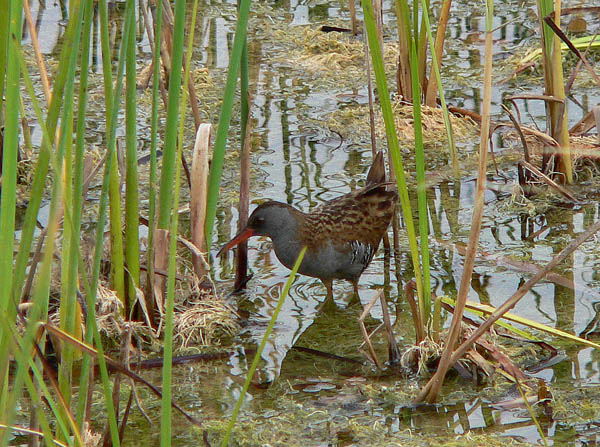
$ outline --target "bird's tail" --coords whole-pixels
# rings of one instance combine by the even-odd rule
[[[385,181],[385,165],[383,155],[383,151],[379,151],[376,155],[373,161],[372,165],[369,170],[366,181],[366,186],[374,185],[386,182]]]

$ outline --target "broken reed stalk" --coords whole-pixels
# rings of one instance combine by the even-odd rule
[[[538,2],[540,22],[542,30],[542,45],[546,48],[544,69],[545,93],[562,99],[566,99],[563,75],[562,53],[560,39],[560,2],[554,2],[550,0],[541,0]],[[559,143],[559,150],[556,156],[555,170],[560,174],[559,180],[569,184],[573,182],[570,143],[567,118],[564,104],[556,104],[552,103],[547,106],[549,130],[551,128],[551,135]],[[551,156],[546,154],[542,171],[546,172]],[[553,20],[545,20],[546,16],[553,16]]]
[[[452,2],[451,0],[445,0],[443,1],[437,28],[434,49],[435,54],[439,67],[441,67],[443,55],[443,49],[446,31],[449,18],[450,7]],[[425,105],[432,107],[436,107],[437,93],[437,77],[434,72],[435,68],[433,62],[430,71],[429,81],[428,81],[425,100]],[[425,15],[428,11],[424,11]]]
[[[544,17],[544,22],[552,29],[556,36],[562,40],[567,46],[579,59],[584,64],[586,68],[594,79],[596,83],[600,86],[600,77],[595,73],[594,69],[587,59],[581,53],[562,31],[559,26],[555,23],[553,19],[552,14]],[[558,44],[558,45],[560,49],[560,44]]]
[[[535,175],[542,181],[562,195],[568,200],[575,203],[577,202],[577,198],[570,193],[565,187],[557,183],[538,169],[533,165],[529,163],[524,160],[520,160],[518,165],[522,166]]]
[[[48,105],[50,104],[52,97],[50,86],[45,63],[39,44],[36,25],[33,21],[31,13],[29,0],[23,0],[23,7],[28,29],[36,60],[45,97]]]
[[[578,62],[565,86],[565,94],[569,97],[571,89],[576,77],[579,72],[584,59],[586,59],[588,53],[600,31],[600,30],[595,33],[593,37],[588,44],[582,56]]]
[[[210,141],[212,128],[212,124],[204,123],[198,127],[193,153],[191,172],[190,207],[191,235],[191,239],[193,243],[198,249],[200,253],[192,253],[192,260],[195,272],[199,280],[205,277],[208,272],[205,267],[207,265],[201,257],[207,250],[205,234],[206,209],[208,185]]]
[[[495,322],[516,305],[521,298],[536,284],[541,280],[557,265],[565,259],[586,240],[600,230],[600,219],[590,227],[573,241],[551,260],[548,264],[529,280],[518,289],[504,304],[499,307],[474,331],[470,337],[455,350],[450,359],[450,365],[456,363],[472,346]],[[420,400],[426,396],[431,390],[433,380],[430,380],[421,392],[417,399]]]
[[[238,231],[241,231],[246,224],[248,219],[249,213],[250,179],[250,150],[252,143],[252,127],[250,119],[246,120],[245,132],[240,160],[240,191],[238,207],[239,218],[238,219]],[[243,241],[238,247],[236,258],[237,265],[234,287],[235,291],[244,286],[247,281],[248,258],[247,241]]]
[[[526,139],[522,129],[519,123],[515,117],[510,110],[502,103],[501,107],[507,114],[512,122],[515,129],[518,133],[522,143],[523,149],[523,155],[526,163],[530,163],[530,158],[529,151]],[[517,163],[518,176],[519,184],[523,189],[529,181],[530,177],[530,171],[524,172],[521,164]],[[512,104],[518,112],[518,109],[513,101]]]
[[[487,158],[490,123],[491,91],[492,75],[492,57],[493,45],[492,34],[493,0],[486,0],[486,27],[484,77],[483,86],[484,90],[482,112],[478,175],[472,220],[464,266],[455,309],[446,345],[439,363],[437,371],[417,397],[418,401],[426,400],[431,403],[436,401],[447,371],[452,365],[451,358],[454,347],[458,340],[461,328],[461,324],[468,293],[470,289],[471,280],[482,223],[487,165]]]
[[[351,23],[352,35],[355,36],[358,32],[357,28],[356,9],[355,4],[355,0],[349,0],[349,1],[348,5],[351,18]]]
[[[411,80],[409,57],[409,39],[411,38],[410,23],[410,18],[405,14],[407,9],[403,8],[400,1],[395,1],[398,33],[398,53],[399,51],[397,69],[397,94],[408,102],[412,99]]]

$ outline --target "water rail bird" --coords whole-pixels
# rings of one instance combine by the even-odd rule
[[[327,298],[333,297],[332,282],[335,279],[349,280],[353,285],[355,294],[358,295],[358,282],[361,275],[371,262],[383,236],[389,225],[396,206],[398,196],[397,191],[390,183],[386,183],[383,153],[378,152],[367,175],[366,185],[362,188],[323,203],[309,213],[305,213],[287,204],[274,201],[268,201],[258,206],[249,217],[245,227],[234,237],[222,247],[217,256],[253,236],[266,236],[271,239],[276,256],[283,265],[291,269],[303,247],[308,247],[298,273],[320,279],[327,288]]]

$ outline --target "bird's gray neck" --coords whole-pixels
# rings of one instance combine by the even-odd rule
[[[277,208],[277,211],[271,220],[270,225],[274,229],[268,236],[272,239],[275,253],[282,264],[291,269],[297,258],[302,247],[298,232],[298,215],[295,213],[301,214],[301,212],[290,207],[282,208]]]

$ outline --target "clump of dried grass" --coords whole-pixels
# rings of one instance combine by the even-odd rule
[[[206,346],[219,344],[220,337],[227,335],[232,335],[239,329],[237,313],[225,302],[223,295],[213,295],[212,291],[199,290],[193,286],[194,292],[190,294],[188,289],[188,296],[195,296],[193,300],[188,299],[176,306],[174,318],[174,334],[175,342],[182,348],[187,348],[193,345]],[[135,336],[140,336],[146,339],[155,339],[158,335],[145,321],[126,321],[123,315],[123,304],[114,291],[99,284],[97,293],[96,318],[98,329],[107,338],[118,342],[123,339],[128,331],[132,331]],[[49,313],[49,321],[56,326],[60,325],[58,305],[54,310]]]
[[[207,67],[192,69],[191,75],[192,81],[194,85],[199,91],[203,91],[208,88],[215,89],[216,87],[215,81],[211,75],[210,71]]]
[[[430,362],[434,361],[440,357],[444,347],[443,344],[435,342],[431,338],[427,337],[417,345],[412,345],[402,354],[400,363],[403,368],[411,369],[416,368],[418,374],[421,375],[428,371]]]
[[[442,109],[437,107],[422,106],[422,114],[421,118],[422,122],[425,141],[438,141],[447,139],[446,130]],[[399,138],[414,140],[414,128],[412,104],[408,104],[403,101],[396,101],[392,103],[392,108],[395,115],[396,127],[399,133]],[[470,118],[459,117],[449,114],[450,119],[454,136],[457,141],[464,141],[472,138],[478,134],[479,128],[477,124]],[[382,117],[377,130],[385,137],[385,130]]]
[[[200,345],[204,346],[215,344],[219,337],[223,335],[232,335],[238,330],[238,326],[235,312],[225,301],[221,295],[214,295],[209,291],[201,291],[196,296],[198,297],[193,301],[187,301],[186,304],[178,307],[174,316],[174,326],[175,342],[183,348],[187,348],[191,345]]]
[[[325,33],[313,28],[306,28],[304,34],[299,36],[296,40],[299,53],[294,55],[294,61],[299,62],[310,71],[322,71],[339,70],[347,67],[351,65],[364,66],[364,46],[362,41],[352,40],[347,36],[336,33]]]
[[[368,105],[354,105],[338,109],[329,115],[326,123],[331,130],[337,132],[346,140],[350,140],[355,142],[366,141],[370,138],[369,120],[365,118],[369,115]],[[440,108],[422,106],[422,118],[425,144],[443,141],[447,139],[443,113]],[[401,141],[414,141],[414,126],[412,105],[402,101],[394,101],[392,105],[398,136]],[[458,142],[471,140],[477,136],[479,131],[478,126],[469,118],[465,118],[449,115],[455,139]],[[379,108],[376,108],[376,134],[379,139],[385,139],[386,136],[383,117]]]
[[[129,328],[136,334],[141,335],[151,335],[151,329],[144,322],[128,321],[126,322],[123,316],[123,304],[114,291],[103,286],[99,285],[97,292],[96,311],[96,320],[99,331],[111,339],[120,340]]]
[[[471,349],[459,362],[463,369],[470,372],[478,371],[487,376],[491,376],[496,368],[501,368],[510,371],[518,371],[507,356],[502,353],[506,349],[499,344],[498,337],[496,330],[492,329],[478,340],[476,347]],[[418,344],[410,347],[401,355],[400,364],[403,368],[414,370],[420,375],[428,374],[432,365],[436,364],[443,352],[447,338],[447,330],[439,336],[441,341],[437,342],[428,337]],[[467,325],[463,325],[460,338],[459,344],[469,338],[476,329]]]
[[[91,430],[90,425],[87,421],[84,421],[84,427],[81,433],[84,447],[96,447],[100,445],[102,438],[102,434]]]
[[[285,59],[289,63],[296,67],[300,67],[310,73],[317,73],[322,77],[334,77],[341,81],[361,79],[365,76],[365,50],[364,43],[361,37],[353,37],[347,33],[331,32],[322,32],[320,28],[310,27],[296,27],[291,30],[287,29],[275,33],[278,40],[291,43]],[[397,60],[398,50],[395,42],[386,42],[384,49],[384,60],[386,67],[392,70]]]

